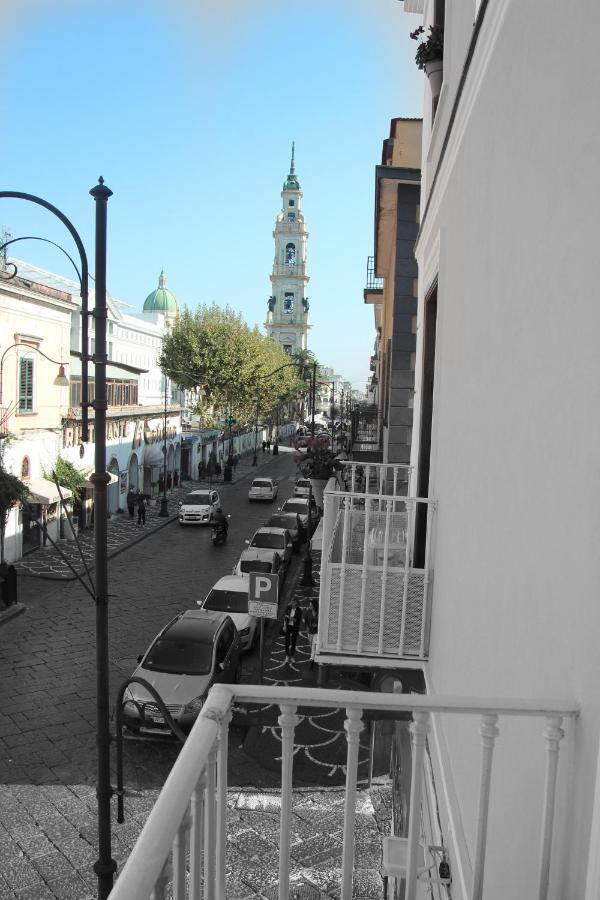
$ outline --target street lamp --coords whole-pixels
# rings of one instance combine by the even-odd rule
[[[107,565],[107,487],[109,480],[106,470],[106,327],[107,316],[106,295],[106,257],[107,201],[112,194],[100,176],[99,183],[89,191],[96,203],[95,226],[95,261],[96,283],[94,317],[96,323],[95,368],[95,401],[89,402],[87,363],[89,359],[88,330],[88,262],[83,242],[69,219],[56,207],[41,198],[27,193],[11,191],[0,191],[0,199],[20,199],[42,206],[54,215],[64,224],[76,244],[80,258],[79,276],[82,305],[82,398],[82,443],[89,441],[88,406],[95,410],[95,471],[91,477],[94,487],[94,537],[96,629],[96,735],[97,753],[98,859],[93,867],[98,879],[98,900],[106,900],[111,891],[117,865],[111,854],[111,818],[110,803],[113,792],[110,781],[110,718],[108,663],[108,588]],[[66,378],[63,367],[56,379]],[[14,272],[12,278],[18,273],[13,262]]]
[[[159,515],[161,517],[168,517],[167,482],[167,401],[168,379],[165,373],[164,408],[163,449],[163,494],[161,500]]]
[[[2,403],[3,391],[3,369],[4,359],[7,353],[12,349],[19,347],[29,351],[33,351],[39,354],[47,360],[55,365],[59,366],[58,373],[54,379],[53,384],[56,386],[65,387],[69,387],[69,381],[65,372],[65,363],[58,361],[52,359],[44,353],[35,345],[23,342],[16,342],[5,349],[0,359],[0,407]]]

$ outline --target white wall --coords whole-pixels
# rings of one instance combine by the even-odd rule
[[[439,289],[430,496],[439,499],[432,556],[435,571],[430,657],[430,687],[439,693],[487,696],[575,698],[582,704],[582,715],[561,764],[563,780],[572,761],[576,778],[571,796],[561,795],[574,811],[553,874],[552,897],[583,897],[594,790],[600,706],[598,659],[600,560],[597,544],[600,531],[600,353],[600,307],[597,296],[597,211],[599,207],[600,118],[596,114],[599,83],[596,47],[600,8],[590,0],[577,4],[546,2],[542,17],[536,5],[507,1],[488,8],[498,18],[499,34],[480,77],[480,91],[464,97],[464,110],[472,103],[459,146],[453,147],[463,126],[459,116],[419,245],[421,337],[423,297],[435,268],[436,242],[439,238]],[[492,797],[500,806],[491,828],[502,849],[489,851],[486,898],[532,897],[537,865],[540,784],[544,759],[541,722],[535,731],[521,726],[521,738],[510,745],[510,727],[499,740],[498,764],[506,779],[497,782]],[[447,722],[444,728],[468,842],[472,847],[480,741],[467,742],[463,731]],[[576,10],[578,23],[576,52],[564,28]],[[420,377],[414,411],[420,410]]]

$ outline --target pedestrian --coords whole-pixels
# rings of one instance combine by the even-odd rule
[[[3,603],[6,608],[17,603],[17,573],[14,565],[8,565],[4,561],[0,567],[0,577],[2,578],[1,593]]]
[[[234,468],[236,468],[239,462],[240,457],[238,453],[234,454],[233,463]]]
[[[131,486],[127,493],[126,502],[130,518],[134,517],[135,506],[136,500],[136,491]]]
[[[146,500],[144,495],[140,493],[137,503],[138,519],[138,525],[145,525],[146,519]]]
[[[296,597],[292,597],[291,603],[286,608],[283,621],[283,628],[285,639],[285,649],[286,655],[285,662],[290,664],[294,659],[298,634],[302,621],[302,611],[299,605]]]
[[[271,453],[271,438],[267,439],[266,446],[267,452]]]
[[[305,618],[306,629],[311,646],[310,663],[310,669],[314,668],[317,642],[318,628],[318,610],[319,608],[317,599],[311,599],[309,603],[309,608]]]
[[[264,439],[262,442],[262,450],[263,454],[265,453],[266,449],[266,442]]]

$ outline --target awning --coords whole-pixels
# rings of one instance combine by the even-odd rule
[[[86,479],[83,484],[83,488],[90,490],[94,489],[93,483],[90,478],[94,470],[93,468],[84,472]],[[109,476],[110,480],[107,484],[112,484],[118,482],[119,478],[115,473],[107,472],[108,477]]]
[[[43,478],[36,478],[26,483],[32,499],[31,502],[46,505],[60,502],[61,498],[55,483]],[[60,489],[63,499],[71,498],[72,492],[68,489],[61,486]]]

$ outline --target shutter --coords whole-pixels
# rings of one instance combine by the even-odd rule
[[[27,358],[21,358],[19,361],[20,372],[19,383],[19,408],[20,412],[33,412],[33,359]]]

